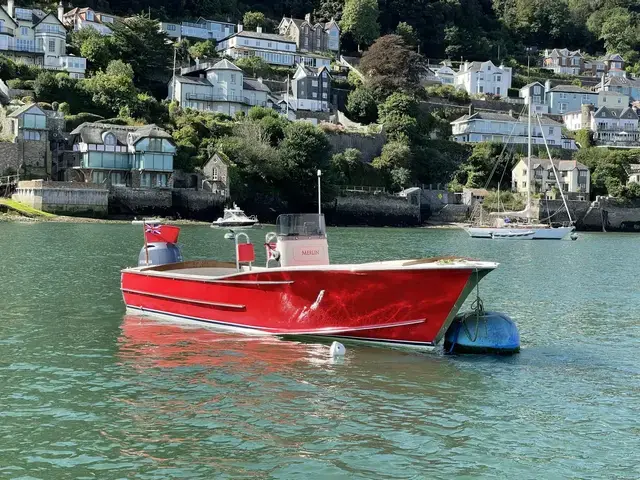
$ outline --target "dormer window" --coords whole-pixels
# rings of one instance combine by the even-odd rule
[[[87,21],[89,21],[93,22],[94,20],[94,13],[91,11],[87,11],[86,16]]]
[[[103,143],[108,146],[114,146],[118,143],[114,134],[110,132],[108,132],[104,134],[103,139]]]

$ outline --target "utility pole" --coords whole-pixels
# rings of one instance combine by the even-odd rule
[[[176,69],[177,53],[177,49],[175,43],[174,45],[174,52],[173,67],[172,88],[172,102],[176,101],[175,100],[176,79]]]

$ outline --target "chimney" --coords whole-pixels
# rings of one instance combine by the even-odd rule
[[[311,14],[309,13],[307,13],[304,18],[307,23],[311,24]]]
[[[243,25],[239,23],[237,26],[237,32],[239,33],[243,31]]]
[[[257,26],[256,28],[256,32],[258,33],[262,33],[263,29],[262,30],[262,26]]]
[[[64,6],[61,0],[58,6],[58,19],[61,23],[63,21],[64,13]]]
[[[7,11],[8,15],[12,18],[14,18],[15,12],[14,4],[14,0],[8,0],[7,3]]]
[[[263,83],[263,79],[262,77],[258,77],[257,80],[258,82],[262,84]]]
[[[508,115],[513,118],[514,116],[514,112],[511,108],[508,112]]]
[[[469,116],[475,115],[474,114],[474,107],[472,103],[469,106]]]
[[[548,79],[547,79],[544,84],[545,94],[549,92],[551,89],[551,81]]]

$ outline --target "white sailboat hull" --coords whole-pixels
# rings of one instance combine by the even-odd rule
[[[496,238],[508,238],[514,240],[561,240],[573,232],[574,228],[572,227],[544,228],[509,228],[487,227],[470,227],[465,230],[473,238],[485,238],[489,239]],[[533,235],[522,235],[523,230],[528,232],[533,230]]]

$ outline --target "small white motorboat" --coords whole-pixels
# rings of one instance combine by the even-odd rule
[[[241,209],[234,203],[232,208],[228,208],[224,209],[224,216],[218,219],[212,223],[211,227],[250,227],[258,223],[258,220],[256,216],[247,216],[242,209]]]

